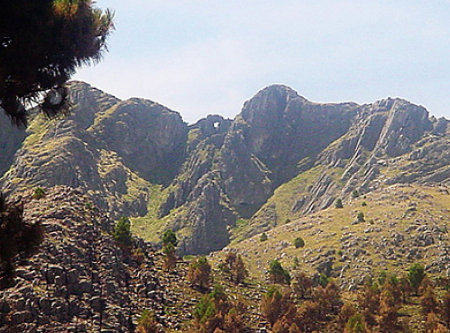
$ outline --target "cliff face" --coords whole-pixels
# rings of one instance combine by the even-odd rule
[[[416,183],[436,182],[449,183],[450,156],[448,152],[450,147],[448,121],[431,119],[425,109],[400,99],[387,99],[372,104],[359,106],[347,132],[323,150],[307,164],[306,170],[279,187],[276,192],[249,221],[249,225],[243,235],[247,237],[266,230],[290,220],[331,206],[337,198],[347,199],[355,195],[362,195],[384,186],[399,183]],[[435,126],[441,127],[440,133],[436,133]]]
[[[388,99],[365,105],[352,103],[320,104],[308,101],[286,86],[276,85],[265,88],[244,104],[242,111],[233,121],[214,114],[188,127],[179,114],[151,101],[136,99],[121,101],[83,83],[72,83],[71,89],[74,111],[69,117],[48,123],[38,116],[33,119],[22,147],[16,152],[12,165],[0,182],[10,192],[17,192],[29,187],[63,185],[81,188],[100,207],[108,210],[113,217],[123,215],[142,216],[132,221],[134,231],[149,240],[156,241],[166,228],[174,228],[181,237],[179,253],[205,253],[223,248],[232,240],[242,239],[308,213],[328,207],[339,197],[347,200],[355,190],[362,194],[393,183],[449,182],[449,136],[448,120],[430,118],[424,108],[400,99]],[[2,139],[8,146],[17,147],[22,140],[19,134],[18,140]]]
[[[117,153],[122,158],[124,163],[146,180],[156,183],[166,183],[172,180],[184,158],[187,132],[187,127],[183,122],[179,114],[153,102],[134,98],[114,105],[104,116],[100,116],[88,130],[97,142],[101,142],[103,148]]]
[[[298,163],[304,158],[314,156],[347,131],[351,120],[355,115],[356,104],[314,104],[308,101],[286,86],[271,86],[262,90],[253,98],[245,103],[242,113],[235,119],[226,138],[221,152],[220,169],[226,180],[225,185],[225,191],[228,195],[232,204],[241,216],[249,218],[266,201],[276,187],[290,179],[298,173]]]

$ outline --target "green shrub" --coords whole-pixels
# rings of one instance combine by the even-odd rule
[[[155,316],[154,312],[148,310],[144,310],[141,315],[138,321],[138,324],[136,332],[139,333],[157,333],[162,332],[156,320],[155,321]]]
[[[363,207],[367,206],[367,205],[366,201],[363,201],[362,204]]]
[[[364,319],[362,315],[357,313],[350,317],[347,323],[346,322],[345,331],[343,332],[354,333],[363,333],[367,332],[366,325],[364,321]]]
[[[198,322],[203,323],[204,323],[215,315],[216,313],[215,302],[214,304],[213,299],[210,295],[206,295],[202,297],[194,310],[194,316]]]
[[[168,245],[169,243],[176,247],[178,243],[176,235],[174,231],[170,229],[169,229],[165,231],[162,237],[162,241],[163,245]]]
[[[359,222],[365,222],[364,212],[363,214],[363,212],[359,212],[357,216],[358,223]]]
[[[270,262],[269,267],[269,271],[270,279],[272,283],[279,283],[290,284],[291,277],[288,271],[282,267],[281,263],[277,260],[274,260]]]
[[[268,237],[266,233],[262,233],[264,234],[261,234],[260,239],[261,242],[263,242],[267,240],[268,238]]]
[[[304,241],[301,237],[297,237],[294,241],[295,248],[300,248],[305,246],[305,242]]]
[[[425,276],[425,270],[423,265],[419,263],[415,263],[409,268],[407,277],[410,284],[414,291],[417,293],[418,290],[421,283]]]
[[[343,208],[343,206],[342,199],[338,198],[335,203],[335,208],[339,208],[337,209]]]
[[[326,275],[322,273],[320,273],[319,279],[318,281],[319,285],[320,285],[325,288],[328,284],[330,280],[330,278]]]
[[[132,238],[130,229],[131,225],[130,220],[126,217],[121,217],[118,221],[114,229],[113,233],[113,237],[115,241],[122,245],[126,247],[130,247],[132,243]]]
[[[34,189],[34,192],[32,197],[35,199],[39,199],[45,196],[46,194],[45,190],[43,189],[44,188],[38,187]]]
[[[359,192],[356,190],[355,189],[352,193],[352,197],[355,198],[359,197]]]

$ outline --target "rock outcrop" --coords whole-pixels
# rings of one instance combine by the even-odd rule
[[[2,146],[7,147],[2,169],[11,161],[14,150],[24,143],[16,152],[11,166],[0,181],[4,189],[10,193],[38,186],[68,185],[86,192],[98,206],[108,211],[113,218],[123,215],[144,217],[135,231],[144,234],[148,240],[159,241],[160,234],[167,228],[174,228],[180,235],[180,253],[192,254],[205,253],[222,248],[232,240],[245,238],[306,214],[330,207],[337,198],[348,199],[355,193],[363,195],[381,187],[398,183],[450,183],[450,126],[447,120],[430,117],[426,109],[404,100],[391,98],[364,105],[352,103],[324,104],[310,102],[290,88],[282,85],[268,86],[245,103],[241,113],[231,120],[213,114],[189,126],[184,123],[179,114],[151,101],[134,98],[122,101],[78,81],[70,85],[73,111],[69,117],[49,122],[38,116],[31,120],[26,139],[22,133],[15,138],[0,136]]]
[[[103,116],[98,117],[95,122],[88,130],[96,141],[101,142],[104,149],[116,152],[123,159],[124,163],[143,178],[153,183],[167,183],[174,178],[185,156],[185,148],[187,137],[187,126],[182,120],[179,114],[153,102],[136,98],[118,103]]]
[[[8,172],[0,181],[5,191],[10,193],[37,186],[47,186],[64,185],[81,189],[91,194],[95,203],[108,210],[112,216],[129,215],[145,215],[147,211],[148,195],[150,183],[163,183],[172,178],[183,158],[184,146],[186,141],[187,127],[180,118],[179,114],[153,102],[137,99],[121,101],[82,82],[74,82],[70,86],[72,109],[70,116],[52,121],[44,120],[42,115],[36,115],[31,122],[28,135],[23,145],[16,153],[15,159]]]
[[[142,241],[138,242],[141,252],[140,257],[132,256],[118,246],[110,234],[112,225],[103,212],[99,211],[81,191],[67,187],[57,187],[47,190],[46,196],[40,199],[32,199],[29,194],[25,194],[25,219],[31,223],[41,223],[45,232],[45,237],[38,254],[25,262],[20,262],[17,271],[16,285],[0,292],[0,331],[7,333],[20,332],[129,332],[134,330],[138,317],[144,309],[152,309],[159,317],[164,315],[163,291],[156,276],[153,260],[154,252],[151,246]]]

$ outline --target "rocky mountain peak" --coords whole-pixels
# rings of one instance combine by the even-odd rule
[[[22,133],[15,139],[0,132],[1,145],[9,158],[4,169],[14,160],[9,170],[0,180],[4,190],[11,192],[36,186],[66,185],[79,188],[92,195],[94,203],[110,212],[111,216],[140,216],[133,225],[135,232],[144,234],[148,240],[157,241],[166,228],[174,228],[180,235],[181,253],[204,253],[221,248],[236,237],[245,237],[293,218],[329,207],[337,197],[347,198],[355,189],[365,194],[387,184],[407,182],[445,182],[449,177],[449,128],[447,120],[430,118],[426,109],[399,98],[389,98],[365,105],[350,103],[313,103],[300,96],[292,89],[283,85],[273,85],[263,89],[245,103],[241,113],[232,120],[212,114],[192,125],[187,125],[178,113],[153,101],[137,98],[122,101],[82,82],[72,82],[69,87],[74,111],[68,117],[50,122],[38,117],[32,119],[25,141]],[[236,225],[243,222],[248,223],[245,230],[236,231]]]
[[[103,143],[106,149],[117,152],[122,158],[124,162],[145,179],[157,183],[169,183],[175,175],[184,158],[184,150],[188,128],[178,113],[152,101],[141,99],[133,98],[118,103],[104,114],[97,119],[95,124],[89,130],[96,139]]]
[[[261,90],[253,97],[249,100],[245,102],[241,114],[243,119],[249,122],[257,121],[260,117],[264,120],[268,120],[268,117],[280,118],[287,105],[293,100],[302,103],[307,101],[306,99],[298,95],[296,91],[289,87],[284,85],[271,85]]]
[[[403,99],[389,99],[380,102],[381,108],[386,107],[387,113],[384,127],[380,134],[377,148],[382,149],[390,156],[397,156],[407,152],[413,143],[417,141],[423,136],[425,132],[430,131],[433,127],[428,111],[422,106],[415,105]],[[376,102],[374,107],[377,107]]]

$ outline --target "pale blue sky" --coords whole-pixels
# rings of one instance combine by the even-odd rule
[[[288,0],[268,1],[246,0],[207,1],[201,0],[97,0],[98,7],[116,10],[116,30],[109,40],[109,51],[100,64],[80,70],[74,79],[83,80],[120,98],[143,97],[156,101],[180,112],[185,120],[191,123],[211,113],[232,117],[241,111],[242,103],[268,84],[281,83],[292,87],[301,95],[315,102],[354,101],[360,103],[367,103],[390,96],[401,97],[425,106],[433,115],[450,117],[450,0],[352,0]]]

